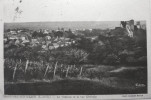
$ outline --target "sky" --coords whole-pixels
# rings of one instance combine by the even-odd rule
[[[137,20],[145,20],[147,17],[149,10],[149,0],[21,0],[21,3],[19,2],[20,0],[2,0],[4,1],[3,10],[4,16],[3,14],[4,22],[30,22],[49,21],[113,21],[128,20],[132,19]],[[15,13],[16,6],[20,8],[18,9],[23,12],[21,14]],[[14,16],[18,17],[14,19]]]

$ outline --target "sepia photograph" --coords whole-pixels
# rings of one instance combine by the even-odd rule
[[[70,0],[6,0],[4,3],[4,20],[3,43],[3,61],[4,83],[4,95],[113,95],[136,94],[148,94],[148,61],[147,38],[148,33],[147,28],[147,20],[144,14],[148,13],[144,11],[145,7],[144,5],[141,9],[140,5],[147,4],[147,0],[141,2],[137,2],[138,0],[117,0],[111,3],[111,0],[76,0],[78,1]],[[121,14],[128,17],[122,19]],[[135,18],[132,14],[138,14]],[[113,20],[109,17],[113,16]],[[133,6],[134,2],[136,6]],[[120,5],[121,9],[118,9]],[[122,13],[117,14],[122,11]]]

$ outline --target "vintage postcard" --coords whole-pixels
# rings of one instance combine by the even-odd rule
[[[41,99],[45,98],[50,99],[140,99],[140,98],[144,99],[151,98],[150,86],[151,82],[150,68],[151,64],[150,54],[151,38],[150,32],[151,32],[150,0],[2,0],[1,2],[3,11],[1,21],[2,22],[1,27],[1,67],[0,94],[2,99]]]

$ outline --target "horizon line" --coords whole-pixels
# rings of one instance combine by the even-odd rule
[[[113,21],[110,20],[106,21],[104,20],[100,21],[102,20],[96,21],[95,20],[89,21],[82,21],[78,20],[80,21],[27,21],[23,22],[25,21],[17,22],[18,21],[14,22],[3,22],[6,23],[30,23],[43,22],[115,22],[126,21],[130,21],[128,20],[111,20]],[[134,20],[135,22],[138,21],[145,21],[146,23],[146,20]],[[130,20],[131,20],[131,19],[130,18]]]

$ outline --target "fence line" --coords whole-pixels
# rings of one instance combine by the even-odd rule
[[[75,65],[76,64],[70,65],[66,65],[61,63],[59,64],[57,60],[55,64],[51,63],[43,63],[42,65],[42,62],[32,61],[26,60],[26,63],[25,61],[17,60],[16,61],[11,59],[5,59],[5,67],[6,69],[9,68],[10,64],[11,66],[15,66],[15,68],[13,70],[13,81],[16,77],[17,79],[16,75],[16,71],[19,67],[17,67],[19,63],[20,65],[21,70],[22,68],[25,74],[22,75],[29,76],[30,76],[29,73],[27,75],[27,71],[31,71],[30,72],[35,70],[40,70],[40,73],[43,73],[43,78],[44,78],[48,75],[53,75],[54,78],[59,71],[61,73],[59,73],[60,75],[58,76],[63,77],[68,77],[70,74],[70,76],[73,75],[77,75],[78,77],[78,72],[81,77],[82,70],[82,66],[81,68]],[[39,73],[37,71],[35,72]],[[33,67],[36,66],[38,67]],[[50,67],[51,65],[51,69]],[[18,70],[17,72],[19,72]],[[48,74],[49,73],[51,74]]]

